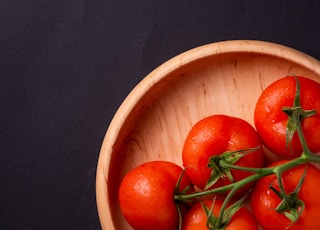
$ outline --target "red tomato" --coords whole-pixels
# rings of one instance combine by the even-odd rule
[[[180,175],[183,171],[181,167],[173,163],[165,161],[152,161],[143,164],[128,172],[120,184],[119,195],[119,199],[120,207],[124,217],[133,228],[137,230],[148,230],[152,229],[157,230],[164,230],[162,229],[174,230],[178,227],[179,219],[178,213],[174,199],[174,190]],[[186,174],[184,174],[178,191],[181,191],[191,184]]]
[[[189,210],[185,216],[183,220],[182,226],[182,230],[208,230],[206,223],[208,218],[201,204],[199,202]],[[225,230],[258,230],[258,226],[255,219],[252,215],[246,208],[242,207],[234,214],[229,223],[225,228]],[[222,205],[222,200],[215,200],[213,214],[216,218],[218,216]],[[204,204],[210,209],[211,209],[213,201],[205,201]]]
[[[257,133],[251,125],[242,119],[223,115],[212,115],[201,120],[194,125],[187,136],[184,144],[182,153],[183,165],[187,168],[186,172],[193,183],[201,189],[204,189],[211,175],[212,169],[208,167],[208,163],[211,156],[216,156],[228,151],[232,151],[241,150],[247,148],[254,148],[261,145],[261,143]],[[235,165],[249,167],[262,167],[264,162],[264,155],[260,147],[260,149],[244,156],[235,163]],[[234,181],[238,181],[252,174],[251,173],[238,170],[231,170]],[[213,187],[219,187],[225,185],[230,184],[230,180],[226,178],[220,178]]]
[[[304,202],[305,208],[297,222],[292,225],[289,219],[281,213],[276,212],[276,208],[282,200],[268,187],[271,185],[279,191],[278,183],[275,174],[261,178],[254,187],[251,199],[251,205],[253,213],[257,220],[263,228],[265,230],[282,230],[287,229],[288,226],[292,226],[287,230],[299,230],[303,229],[310,230],[315,230],[320,229],[320,203],[319,194],[317,190],[320,186],[320,170],[310,164],[304,164],[293,168],[284,172],[282,176],[283,184],[285,190],[287,194],[293,192],[301,178],[307,165],[307,170],[305,178],[301,188],[298,194],[298,198]],[[281,164],[286,161],[281,161],[271,165],[276,165]]]
[[[297,133],[294,134],[292,142],[292,153],[289,148],[286,148],[286,128],[288,119],[288,115],[282,111],[282,107],[292,107],[296,91],[296,86],[295,77],[289,76],[274,82],[265,89],[260,96],[257,102],[254,114],[254,119],[256,128],[264,144],[269,150],[278,155],[288,157],[296,157],[301,155],[302,149]],[[320,151],[320,140],[319,136],[320,130],[320,84],[310,79],[303,77],[298,77],[300,84],[300,99],[301,107],[305,110],[316,110],[317,114],[311,117],[306,118],[302,120],[302,129],[308,145],[311,151],[315,153]]]

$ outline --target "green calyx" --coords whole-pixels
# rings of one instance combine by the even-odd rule
[[[290,220],[292,224],[296,222],[300,217],[304,210],[305,206],[303,201],[298,198],[299,192],[300,191],[305,178],[306,177],[307,167],[306,167],[302,175],[293,192],[287,194],[283,187],[282,183],[281,174],[277,174],[278,181],[279,185],[279,190],[277,190],[271,185],[268,187],[282,200],[276,208],[276,211],[283,214]]]
[[[243,205],[246,196],[245,196],[239,200],[231,205],[227,208],[222,210],[221,211],[218,217],[214,216],[213,211],[215,203],[215,198],[214,200],[211,208],[209,209],[205,204],[201,202],[201,204],[208,218],[206,224],[208,229],[211,230],[224,230],[231,220],[231,219],[234,215]]]
[[[258,147],[255,148],[250,148],[234,151],[227,151],[220,155],[216,155],[209,158],[209,160],[208,167],[213,170],[211,170],[211,175],[204,189],[205,190],[209,189],[212,186],[221,178],[223,179],[227,177],[232,184],[234,181],[232,174],[229,167],[224,167],[222,164],[233,165],[241,158],[246,155],[251,153],[254,152],[260,148]]]
[[[181,173],[179,176],[179,177],[174,189],[174,196],[186,195],[191,192],[192,186],[193,185],[189,185],[184,188],[180,191],[180,188],[181,182],[186,171],[186,167]],[[181,230],[182,224],[182,219],[183,219],[181,210],[181,206],[185,205],[184,204],[184,202],[178,199],[175,199],[175,205],[178,213],[179,221],[178,230]]]
[[[298,131],[298,124],[300,125],[303,119],[314,115],[317,113],[316,110],[303,110],[301,106],[300,97],[300,83],[298,77],[294,76],[296,85],[296,89],[295,96],[293,104],[293,107],[286,107],[281,110],[286,113],[288,116],[288,120],[286,130],[286,149],[290,148],[290,152],[292,152],[292,139],[295,132]]]

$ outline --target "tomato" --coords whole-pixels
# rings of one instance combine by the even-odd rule
[[[264,90],[257,101],[254,113],[254,119],[255,125],[264,145],[272,152],[278,155],[286,157],[298,157],[302,152],[302,148],[297,133],[294,134],[292,141],[292,152],[286,146],[286,130],[288,119],[288,115],[282,111],[282,107],[292,107],[296,91],[296,86],[295,77],[291,76],[288,76],[275,81]],[[317,114],[311,117],[304,118],[302,121],[302,128],[306,140],[310,150],[316,153],[320,151],[320,140],[319,136],[320,130],[320,84],[310,79],[299,76],[298,79],[300,83],[300,101],[302,109],[307,110],[316,110]]]
[[[320,203],[319,194],[316,189],[320,187],[320,170],[311,164],[303,164],[286,171],[282,175],[283,185],[286,192],[288,194],[294,191],[302,176],[305,170],[307,170],[304,181],[301,188],[298,193],[298,198],[304,202],[305,207],[298,221],[292,225],[290,220],[283,214],[279,213],[275,210],[281,200],[269,187],[270,185],[279,191],[278,182],[274,174],[261,178],[254,187],[251,198],[251,205],[254,216],[260,224],[265,230],[283,230],[290,226],[289,230],[302,230],[300,229],[315,230],[320,229]],[[271,165],[278,165],[287,161],[281,161]]]
[[[157,230],[170,229],[174,230],[177,228],[179,221],[178,211],[174,199],[175,187],[183,170],[182,168],[174,163],[165,161],[153,161],[142,164],[127,173],[120,184],[119,193],[119,198],[120,208],[124,217],[133,228],[137,230],[148,230],[153,229]],[[181,191],[191,184],[186,174],[183,174],[182,180],[180,184],[179,191]]]
[[[208,218],[201,204],[198,203],[192,207],[187,213],[184,218],[182,224],[182,230],[207,230],[206,222]],[[242,207],[234,214],[229,223],[225,228],[225,230],[238,230],[242,229],[249,230],[258,230],[258,226],[255,219],[249,211],[246,208]],[[223,202],[220,200],[215,200],[214,205],[213,214],[216,218],[218,216]],[[205,201],[204,203],[208,208],[210,210],[212,206],[213,201]]]
[[[196,123],[191,129],[185,140],[182,152],[182,158],[184,167],[187,167],[186,172],[193,184],[194,184],[201,189],[204,189],[209,179],[213,169],[207,166],[211,156],[218,156],[227,151],[234,151],[249,148],[261,147],[261,142],[255,129],[247,122],[239,118],[223,115],[213,115],[204,118]],[[234,164],[245,167],[262,167],[264,162],[264,155],[261,148],[241,158]],[[234,181],[238,181],[252,174],[244,171],[230,169]],[[218,187],[232,183],[225,177],[221,177],[212,187]]]

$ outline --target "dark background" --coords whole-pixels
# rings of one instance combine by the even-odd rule
[[[167,1],[163,0],[142,1],[98,0],[0,0],[0,141],[1,145],[0,160],[0,229],[100,229],[95,200],[95,180],[96,166],[102,141],[109,124],[118,107],[133,87],[154,68],[177,54],[200,45],[223,40],[244,39],[255,39],[279,43],[302,51],[318,59],[320,58],[320,1],[242,0]]]

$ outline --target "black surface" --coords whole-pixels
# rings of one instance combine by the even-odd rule
[[[1,181],[0,198],[0,229],[100,229],[95,200],[95,174],[100,147],[107,128],[116,110],[130,91],[146,74],[165,61],[182,52],[200,45],[223,40],[242,39],[254,39],[274,42],[293,47],[320,60],[320,1],[283,1],[279,0],[269,1],[245,0],[166,1],[162,0],[143,1],[99,0],[1,0],[0,5],[0,101],[1,116],[0,123],[1,158],[0,177]]]

